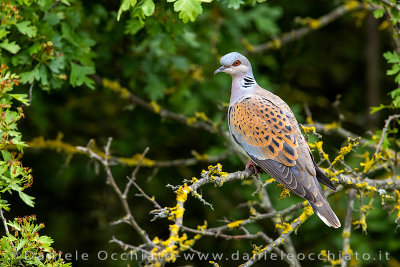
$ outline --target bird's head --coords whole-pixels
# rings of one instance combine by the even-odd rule
[[[225,55],[221,58],[220,63],[222,66],[214,72],[214,75],[221,72],[225,72],[233,77],[248,75],[254,76],[252,74],[252,70],[251,65],[248,59],[244,56],[237,52],[232,52]]]

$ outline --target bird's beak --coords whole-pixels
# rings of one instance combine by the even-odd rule
[[[218,74],[216,73],[225,72],[223,71],[227,68],[224,66],[222,66],[214,72],[214,75]]]

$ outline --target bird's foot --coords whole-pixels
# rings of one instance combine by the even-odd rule
[[[259,174],[258,168],[256,164],[257,163],[253,163],[255,162],[251,160],[246,164],[245,170],[250,169],[248,168],[253,167],[254,171],[256,176],[258,177],[258,172]]]

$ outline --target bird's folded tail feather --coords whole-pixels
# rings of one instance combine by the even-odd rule
[[[325,224],[331,227],[338,228],[342,225],[341,224],[335,213],[333,211],[329,205],[327,201],[322,201],[322,205],[318,206],[313,203],[310,200],[309,202],[312,207],[314,211]]]

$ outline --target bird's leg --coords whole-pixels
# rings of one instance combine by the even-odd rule
[[[250,160],[246,165],[245,170],[250,169],[248,168],[253,167],[254,171],[256,176],[258,177],[258,171],[259,173],[256,163],[253,162],[255,161]]]

